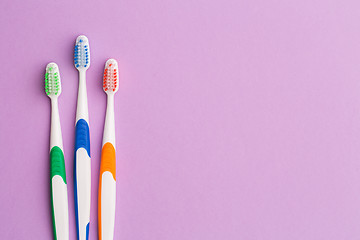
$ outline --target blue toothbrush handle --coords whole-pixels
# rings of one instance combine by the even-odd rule
[[[76,222],[77,230],[77,234],[78,240],[88,240],[89,238],[90,207],[91,189],[91,168],[90,145],[90,141],[89,126],[85,119],[79,119],[76,124],[75,152],[74,181],[74,189]]]

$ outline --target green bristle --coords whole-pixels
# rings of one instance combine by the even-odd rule
[[[58,95],[60,91],[60,80],[58,72],[56,67],[48,67],[45,74],[45,91],[48,96],[53,94],[54,95]]]

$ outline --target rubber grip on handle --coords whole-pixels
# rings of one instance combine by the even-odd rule
[[[85,231],[80,231],[79,216],[79,209],[78,200],[80,196],[78,193],[79,190],[77,185],[78,181],[77,170],[78,160],[83,166],[84,160],[89,162],[85,168],[91,168],[90,161],[90,141],[89,126],[87,122],[83,119],[79,119],[76,124],[75,141],[74,174],[74,188],[75,208],[77,235],[78,239],[83,239],[80,233]],[[77,151],[82,148],[86,150],[87,156],[82,155],[85,159],[77,159]],[[85,239],[89,239],[89,221],[86,225],[85,233],[86,235]],[[90,175],[90,169],[79,169],[79,171],[85,171],[86,173],[88,170]],[[88,184],[90,187],[91,182],[88,182],[84,184]],[[82,185],[82,188],[86,188],[87,186]],[[90,199],[85,199],[85,201],[90,201]],[[79,189],[82,191],[85,189]]]
[[[75,152],[80,148],[85,148],[88,154],[90,158],[91,157],[90,152],[90,141],[89,126],[87,122],[83,119],[79,119],[76,124],[76,133],[75,131],[76,136],[75,141]]]
[[[116,158],[115,149],[113,145],[111,143],[107,142],[108,143],[105,143],[102,149],[101,157],[100,176],[106,171],[109,171],[112,175],[115,181],[116,181]]]
[[[68,208],[67,187],[65,166],[64,157],[62,150],[58,146],[54,146],[50,152],[50,174],[51,196],[51,203],[52,211],[53,227],[54,239],[59,240],[68,240],[69,238]]]
[[[64,158],[63,151],[57,146],[55,146],[51,149],[50,154],[50,168],[51,178],[52,180],[53,176],[57,175],[61,176],[65,184],[67,184],[66,179],[66,175]]]
[[[113,239],[114,226],[115,214],[116,189],[115,185],[116,181],[116,155],[114,146],[108,142],[104,144],[102,149],[100,171],[99,187],[98,206],[98,222],[99,240],[104,240]],[[110,172],[113,179],[108,179],[103,181],[104,173],[106,172]],[[104,197],[103,200],[103,207],[102,205],[102,197]],[[107,222],[102,224],[102,220]],[[104,189],[101,188],[104,187]]]

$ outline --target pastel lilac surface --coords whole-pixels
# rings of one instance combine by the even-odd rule
[[[70,239],[76,239],[73,193],[73,160],[78,73],[73,64],[74,40],[81,34],[88,36],[91,46],[91,64],[87,76],[92,162],[92,191],[90,239],[97,239],[97,200],[101,145],[107,95],[102,90],[103,63],[109,58],[118,59],[121,85],[116,97],[117,193],[115,239],[130,240],[240,240],[321,240],[360,239],[360,1],[313,0],[295,1],[283,0],[175,1],[145,0],[96,2],[82,0],[70,1],[0,1],[0,75],[0,124],[0,239],[28,239],[47,240],[52,238],[49,175],[50,102],[44,91],[44,71],[47,63],[53,61],[59,65],[62,79],[62,93],[59,100],[69,195]]]

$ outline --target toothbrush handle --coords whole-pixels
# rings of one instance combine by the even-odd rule
[[[114,232],[115,214],[116,192],[116,159],[115,148],[110,142],[106,142],[102,148],[101,161],[100,171],[99,188],[98,207],[99,225],[99,240],[113,240]]]
[[[75,210],[77,230],[77,236],[79,240],[88,240],[89,238],[90,207],[91,189],[91,168],[90,147],[89,124],[83,119],[79,119],[76,124],[75,154],[74,179],[75,183],[74,184]]]
[[[68,206],[67,187],[64,157],[62,150],[58,146],[54,146],[50,152],[50,172],[51,194],[51,200],[53,221],[54,239],[59,240],[69,240],[69,227]]]

